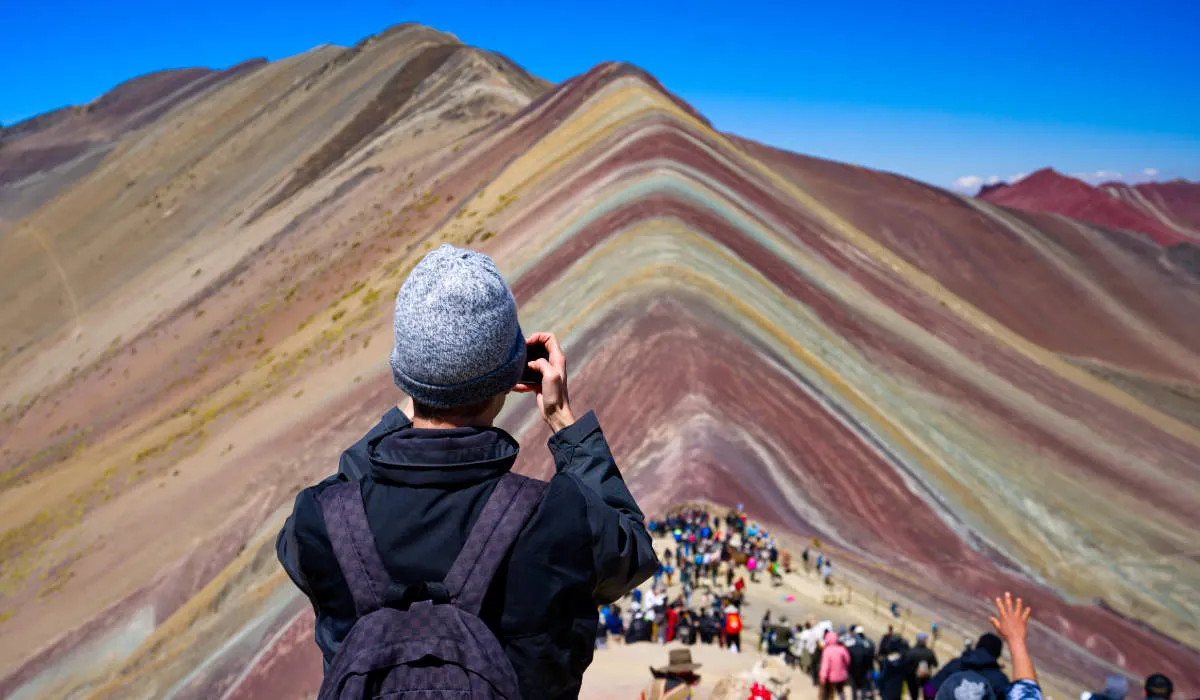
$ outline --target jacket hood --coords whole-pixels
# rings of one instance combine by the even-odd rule
[[[826,632],[824,638],[824,642],[827,647],[832,646],[839,643],[839,638],[836,632],[831,630]]]
[[[962,665],[964,670],[978,670],[995,668],[999,669],[998,660],[985,649],[977,648],[966,653],[961,657]]]
[[[371,476],[378,481],[408,486],[448,486],[476,483],[510,470],[519,452],[519,444],[505,431],[492,427],[470,427],[447,429],[420,429],[407,425],[375,437],[367,444]]]

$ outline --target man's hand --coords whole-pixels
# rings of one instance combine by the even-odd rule
[[[551,333],[539,332],[527,338],[527,345],[541,343],[545,345],[548,351],[548,358],[535,360],[528,363],[529,367],[539,370],[542,376],[542,384],[517,384],[513,391],[523,393],[533,392],[537,394],[537,402],[543,418],[553,431],[557,432],[573,424],[575,419],[569,404],[565,357],[555,337]]]
[[[1032,610],[1026,607],[1020,597],[1014,602],[1011,593],[1006,592],[1003,598],[994,599],[999,616],[990,619],[991,623],[1008,644],[1013,663],[1013,680],[1027,680],[1037,683],[1036,671],[1026,643],[1028,621]]]
[[[1032,609],[1025,607],[1022,598],[1017,598],[1015,604],[1011,594],[1006,592],[1004,597],[995,599],[998,615],[989,619],[1001,637],[1011,646],[1024,643],[1027,635],[1027,623]]]

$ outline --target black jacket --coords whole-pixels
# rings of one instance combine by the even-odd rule
[[[548,443],[557,467],[542,502],[520,534],[507,561],[500,568],[482,608],[480,617],[496,633],[516,671],[524,699],[577,697],[583,673],[591,661],[597,625],[596,605],[614,601],[648,578],[658,565],[642,514],[623,481],[594,414],[590,412],[573,425],[553,435]],[[360,480],[365,509],[384,563],[395,581],[408,584],[442,580],[500,476],[512,467],[519,449],[514,439],[498,428],[416,429],[398,409],[391,409],[369,433],[342,455],[339,473],[298,493],[293,510],[277,540],[277,556],[296,585],[311,599],[316,615],[316,640],[328,665],[355,620],[353,601],[331,548],[317,497],[327,487],[342,480]]]
[[[997,659],[986,650],[981,648],[976,648],[949,662],[935,675],[931,682],[935,691],[952,675],[961,671],[975,671],[985,678],[992,688],[997,698],[1006,698],[1010,683],[1009,679],[1000,668]]]
[[[936,655],[932,649],[919,642],[919,643],[908,651],[906,655],[909,676],[915,679],[920,662],[926,662],[930,670],[932,676],[933,671],[939,666]]]
[[[891,634],[884,634],[881,639],[876,652],[878,661],[882,664],[883,661],[893,649],[896,645],[898,641],[902,639],[899,635]]]
[[[857,679],[865,679],[873,668],[875,657],[875,646],[867,637],[857,635],[846,644],[851,657],[849,672],[851,677]]]
[[[879,660],[880,670],[879,687],[881,700],[900,700],[903,695],[904,682],[908,679],[908,673],[907,654],[909,650],[909,646],[903,638],[896,635],[888,640],[888,653],[883,653],[884,644],[881,640]]]

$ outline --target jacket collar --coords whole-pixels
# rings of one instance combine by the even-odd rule
[[[470,427],[447,429],[417,429],[410,423],[371,439],[368,446],[372,478],[380,482],[406,486],[431,486],[454,487],[465,486],[499,476],[511,469],[519,451],[519,445],[507,432],[495,427]]]

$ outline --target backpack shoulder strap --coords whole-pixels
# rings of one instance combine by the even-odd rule
[[[485,595],[498,568],[546,491],[547,483],[508,472],[502,476],[474,524],[461,551],[446,576],[445,585],[453,603],[462,610],[478,616]]]
[[[333,552],[353,597],[357,615],[361,617],[382,608],[391,579],[378,552],[374,536],[369,526],[358,481],[345,481],[326,488],[320,495],[319,500]]]

